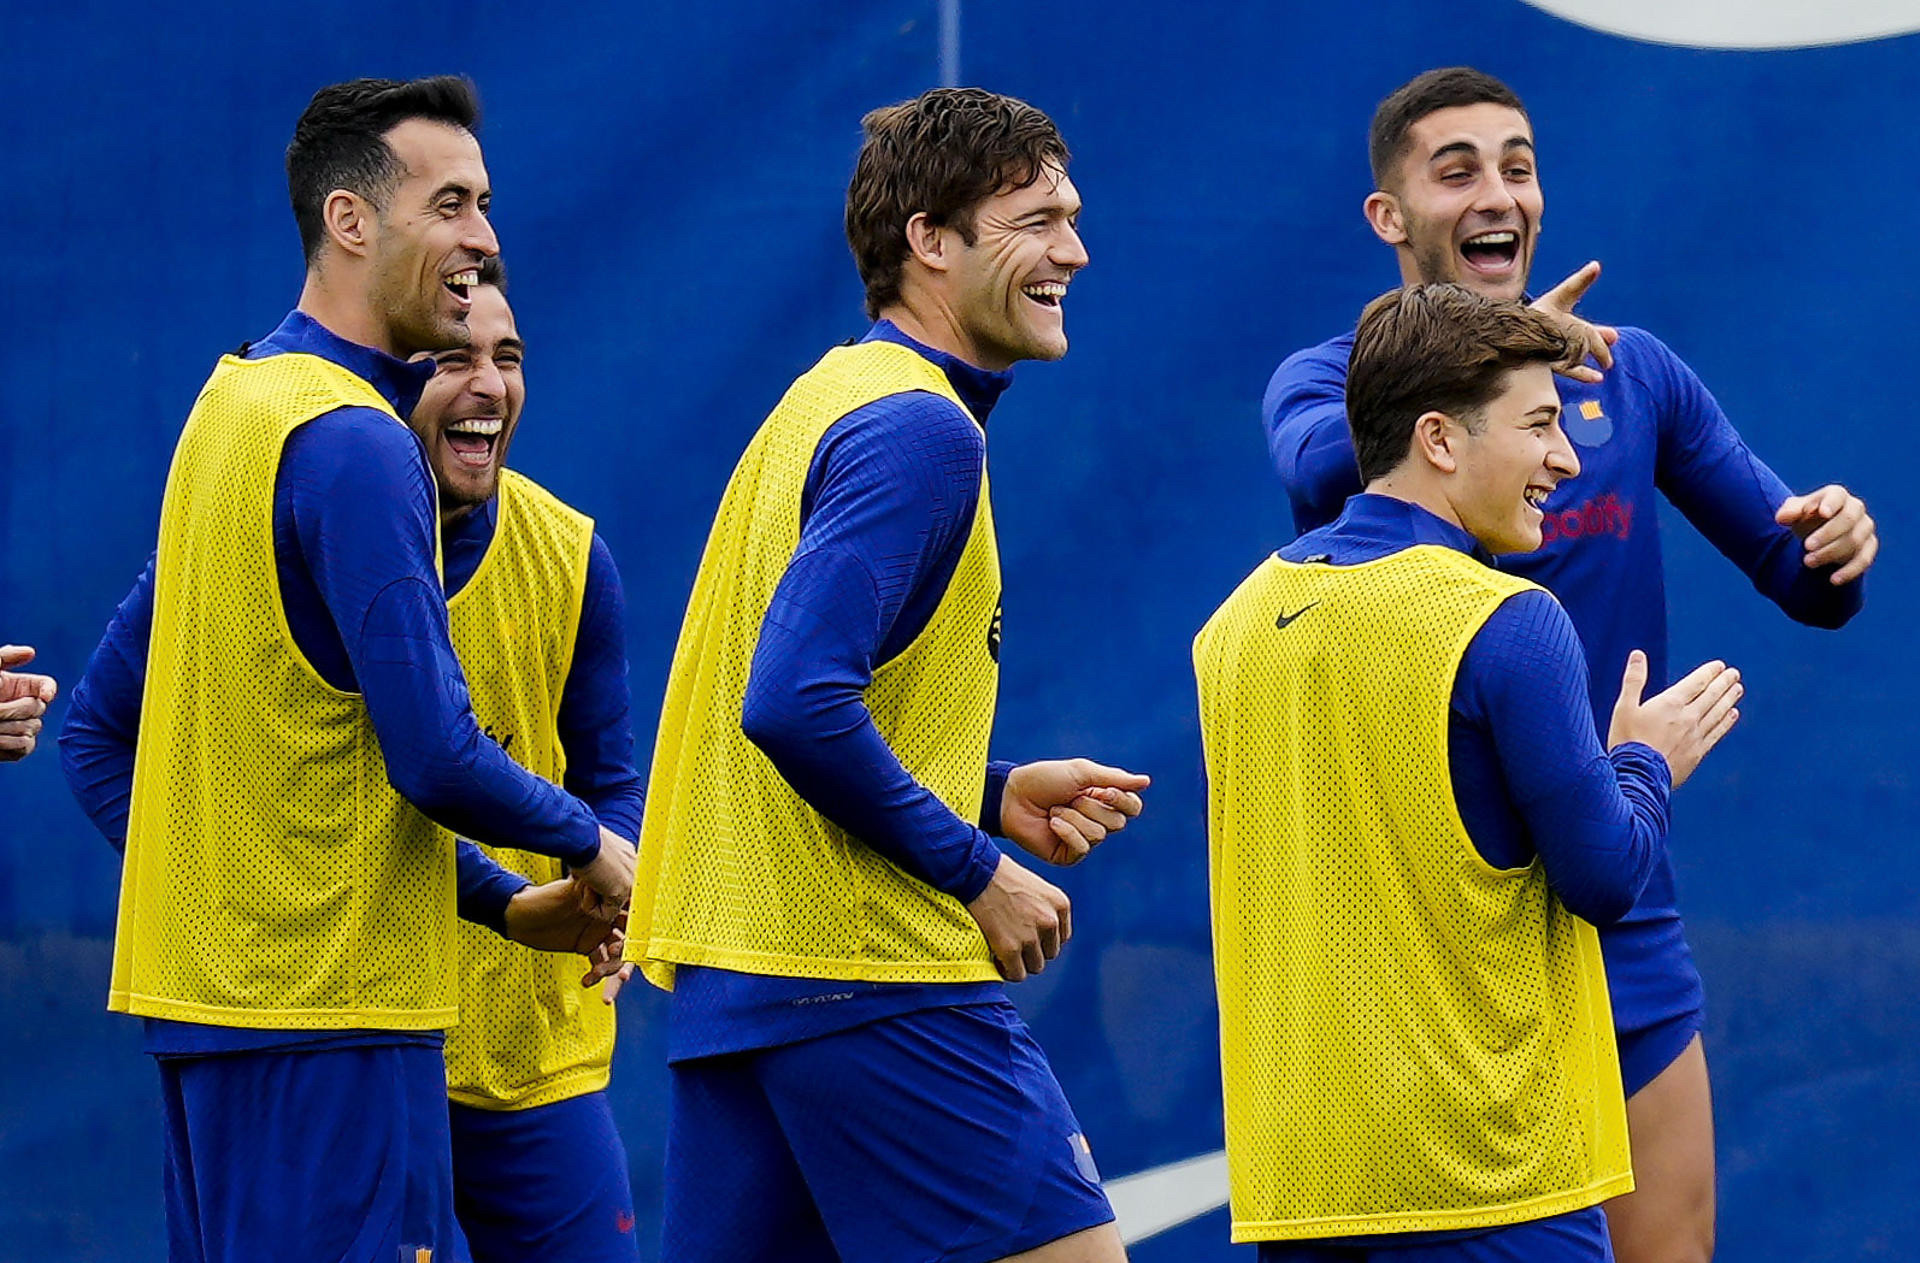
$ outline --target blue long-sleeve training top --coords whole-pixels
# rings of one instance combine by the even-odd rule
[[[1503,869],[1522,867],[1538,856],[1552,887],[1570,911],[1594,924],[1610,923],[1627,913],[1664,853],[1671,777],[1665,759],[1650,747],[1631,742],[1603,751],[1588,708],[1585,659],[1567,611],[1545,591],[1532,590],[1511,597],[1498,606],[1469,644],[1455,677],[1450,701],[1448,755],[1454,795],[1469,837],[1488,865]],[[1383,495],[1353,496],[1335,522],[1301,536],[1278,553],[1286,561],[1322,560],[1335,566],[1361,564],[1425,543],[1462,551],[1490,565],[1492,560],[1466,531],[1415,505]]]
[[[282,597],[294,643],[329,685],[363,694],[395,787],[437,822],[495,846],[518,847],[583,865],[597,855],[599,820],[588,804],[521,768],[478,728],[449,635],[444,591],[433,564],[438,502],[424,454],[413,434],[376,410],[349,406],[324,415],[296,429],[284,447],[274,492],[274,545]],[[123,838],[152,609],[152,563],[114,619],[73,699],[61,741],[63,766],[84,808],[109,838]],[[343,340],[296,310],[268,338],[246,350],[250,358],[304,350],[346,367],[379,390],[402,416],[410,412],[432,370]],[[147,1050],[164,1055],[277,1047],[313,1039],[308,1033],[255,1031],[150,1021]],[[507,899],[525,882],[494,865],[473,847],[462,847],[459,855],[462,913],[501,929]],[[629,766],[627,787],[597,786],[615,832],[637,834],[639,777]],[[587,742],[580,784],[608,774],[619,738],[602,734]],[[599,540],[599,607],[622,622],[618,579]],[[619,648],[618,703],[601,699],[576,704],[576,714],[591,715],[626,707],[625,649]],[[584,610],[580,649],[605,659],[604,645],[623,646],[623,628],[587,635]],[[491,539],[491,513],[463,524]],[[464,551],[476,565],[485,543]],[[368,1038],[408,1038],[381,1031]]]
[[[984,891],[999,861],[999,805],[1010,763],[991,763],[979,822],[960,819],[913,779],[876,729],[861,696],[875,669],[903,651],[924,628],[942,599],[965,546],[982,489],[986,419],[1011,380],[920,344],[883,320],[865,336],[906,345],[942,369],[967,409],[941,396],[917,391],[893,395],[850,413],[828,429],[815,450],[803,492],[801,537],[763,620],[743,705],[742,728],[807,803],[900,867],[966,904]],[[996,999],[1004,994],[1002,984],[877,984],[768,977],[709,968],[681,967],[676,982],[668,1057],[678,1060],[793,1042],[916,1009]]]
[[[1565,428],[1583,466],[1579,476],[1561,483],[1546,504],[1541,549],[1498,559],[1500,568],[1540,583],[1559,598],[1585,646],[1593,722],[1605,730],[1630,651],[1641,648],[1649,658],[1649,695],[1670,682],[1666,602],[1655,493],[1663,495],[1767,596],[1798,622],[1828,628],[1841,626],[1863,606],[1864,581],[1833,587],[1829,569],[1809,569],[1798,537],[1773,519],[1789,490],[1743,441],[1705,385],[1671,349],[1645,330],[1622,326],[1612,368],[1597,385],[1556,379]],[[1272,376],[1262,406],[1271,458],[1285,485],[1298,531],[1309,531],[1331,521],[1361,485],[1344,404],[1352,333],[1289,356]],[[1670,856],[1663,850],[1660,862],[1631,914],[1601,930],[1616,1026],[1628,1051],[1634,1036],[1671,1023],[1699,1023],[1705,997],[1684,938]]]
[[[1863,581],[1834,587],[1830,569],[1807,568],[1799,539],[1773,517],[1790,492],[1778,476],[1747,446],[1703,383],[1675,353],[1643,329],[1622,327],[1612,368],[1597,385],[1557,378],[1565,428],[1583,465],[1579,477],[1562,482],[1546,503],[1541,549],[1498,559],[1501,569],[1538,582],[1560,598],[1586,645],[1594,714],[1603,721],[1611,710],[1629,652],[1639,648],[1649,656],[1649,695],[1669,683],[1666,608],[1655,493],[1663,494],[1711,543],[1749,576],[1756,589],[1798,622],[1829,629],[1843,625],[1863,606]],[[1271,378],[1262,408],[1270,455],[1287,491],[1297,532],[1309,531],[1332,520],[1361,485],[1344,404],[1352,333],[1289,356]]]
[[[638,838],[645,784],[634,764],[629,675],[624,642],[624,593],[611,552],[596,532],[591,546],[579,628],[569,674],[564,683],[557,725],[568,763],[563,786],[592,809],[598,822],[623,837]],[[119,850],[124,846],[153,608],[153,559],[116,611],[80,682],[75,687],[59,743],[63,768],[75,798],[98,829]],[[503,933],[506,903],[528,881],[490,862],[476,847],[462,838],[458,855],[459,915]],[[444,525],[441,544],[449,597],[459,592],[473,576],[492,541],[497,522],[496,500]]]

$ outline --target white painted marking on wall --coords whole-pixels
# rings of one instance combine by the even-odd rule
[[[1217,1151],[1106,1182],[1105,1189],[1116,1213],[1117,1225],[1124,1241],[1128,1246],[1190,1221],[1227,1204],[1229,1195],[1226,1157],[1224,1151]]]
[[[1523,0],[1534,7],[1592,29],[1656,43],[1722,49],[1776,49],[1832,45],[1880,39],[1920,31],[1920,0]]]
[[[961,0],[940,0],[939,11],[939,80],[941,86],[951,87],[960,86],[961,34],[960,30]]]

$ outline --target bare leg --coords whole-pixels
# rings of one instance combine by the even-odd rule
[[[1115,1224],[1110,1222],[1054,1240],[1037,1248],[1003,1258],[999,1263],[1125,1263],[1126,1253]]]
[[[1715,1223],[1714,1149],[1710,1086],[1702,1042],[1698,1034],[1677,1059],[1627,1103],[1636,1190],[1604,1204],[1617,1263],[1707,1263],[1713,1256]]]

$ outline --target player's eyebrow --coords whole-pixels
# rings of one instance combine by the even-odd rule
[[[500,351],[511,351],[524,354],[524,342],[517,337],[509,336],[501,339],[496,347],[496,354]]]
[[[448,182],[437,189],[431,194],[428,200],[432,202],[437,202],[444,197],[450,194],[458,195],[463,201],[473,196],[474,192],[471,186],[456,182]]]
[[[1477,147],[1473,142],[1462,140],[1444,145],[1435,150],[1427,160],[1431,164],[1451,155],[1460,154],[1475,157],[1479,152]],[[1524,149],[1531,153],[1534,148],[1532,140],[1528,137],[1516,135],[1508,139],[1502,146],[1503,154],[1519,149]]]

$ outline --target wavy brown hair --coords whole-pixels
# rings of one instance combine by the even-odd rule
[[[1377,297],[1362,312],[1349,361],[1345,404],[1363,485],[1391,471],[1407,457],[1418,417],[1437,411],[1459,419],[1473,433],[1481,428],[1483,407],[1502,391],[1506,372],[1536,362],[1563,369],[1578,361],[1585,347],[1547,316],[1517,302],[1490,299],[1453,284],[1409,286]]]
[[[924,213],[933,225],[954,227],[970,247],[974,242],[974,213],[981,202],[998,191],[1027,187],[1049,166],[1064,168],[1071,156],[1057,128],[1045,113],[1021,100],[975,88],[937,88],[909,101],[870,111],[862,120],[865,137],[847,193],[845,229],[866,293],[866,312],[871,319],[900,298],[902,272],[909,253],[905,228],[914,215]]]

